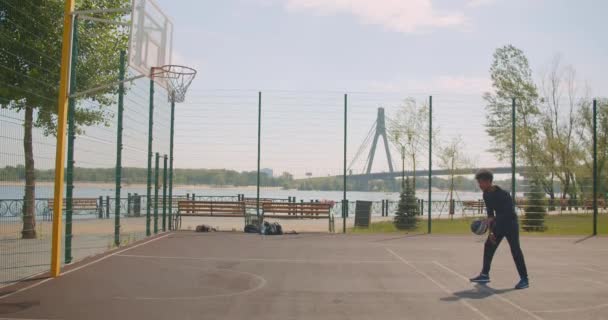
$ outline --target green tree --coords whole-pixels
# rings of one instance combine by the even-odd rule
[[[545,231],[544,220],[546,213],[546,204],[545,193],[540,182],[534,179],[531,183],[529,192],[526,194],[525,211],[525,222],[522,228],[526,231]]]
[[[493,147],[491,151],[495,152],[499,159],[509,159],[511,153],[512,119],[511,115],[512,99],[516,99],[516,119],[517,137],[519,142],[526,142],[517,145],[526,148],[536,129],[533,118],[540,113],[537,105],[538,95],[537,88],[532,79],[532,71],[529,66],[528,61],[523,51],[511,45],[507,45],[496,49],[490,70],[493,92],[486,92],[483,97],[487,104],[486,130],[493,140]]]
[[[493,147],[489,150],[495,153],[499,160],[510,159],[512,151],[512,101],[516,99],[516,116],[515,121],[517,142],[516,147],[516,153],[518,157],[525,165],[533,168],[530,174],[541,183],[548,194],[554,195],[554,176],[546,164],[551,160],[546,159],[542,144],[538,142],[542,124],[540,120],[539,97],[538,90],[532,78],[532,72],[527,59],[523,51],[511,45],[507,45],[496,49],[490,70],[493,92],[486,92],[483,97],[486,102],[486,131],[492,139]]]
[[[536,141],[542,147],[535,151],[535,156],[543,163],[542,167],[548,170],[551,178],[556,177],[561,185],[562,198],[576,199],[578,192],[576,185],[576,172],[584,153],[580,147],[575,130],[577,118],[577,111],[582,105],[589,104],[589,99],[579,99],[579,89],[576,84],[576,72],[572,66],[562,66],[560,57],[556,56],[553,60],[548,71],[541,79],[542,98],[540,103],[542,113],[540,117],[541,133]],[[552,204],[554,198],[553,191],[550,195]]]
[[[395,214],[394,221],[395,226],[399,229],[410,230],[417,228],[417,217],[419,214],[419,208],[415,194],[414,188],[412,186],[408,176],[405,182],[405,188],[401,192],[397,210]]]
[[[391,119],[388,125],[388,137],[391,142],[399,148],[403,163],[407,155],[411,160],[412,169],[414,173],[413,178],[413,185],[416,186],[416,174],[415,176],[418,154],[427,148],[428,144],[429,109],[427,104],[423,103],[418,105],[415,99],[411,98],[406,98],[397,113]],[[404,171],[405,164],[402,169]]]
[[[2,0],[0,4],[0,38],[2,42],[0,55],[0,107],[24,113],[24,128],[23,141],[25,164],[25,191],[22,238],[35,238],[35,185],[36,181],[34,157],[33,128],[41,128],[46,136],[55,134],[61,50],[62,42],[64,1],[56,0]],[[118,51],[126,48],[128,37],[124,29],[110,24],[87,22],[81,24],[79,29],[80,39],[77,74],[77,90],[111,82],[118,78]],[[99,123],[109,118],[104,110],[113,100],[111,93],[116,92],[117,88],[110,89],[83,98],[97,103],[98,108],[87,108],[77,107],[75,118],[80,131],[84,127]],[[129,2],[125,0],[81,0],[76,2],[79,9],[109,8],[122,7]],[[121,14],[114,13],[103,16],[107,19],[121,19]]]
[[[446,196],[451,204],[454,197],[454,192],[456,189],[458,180],[455,179],[457,174],[465,167],[472,167],[472,161],[465,156],[463,152],[464,143],[461,136],[456,136],[443,147],[440,147],[438,157],[441,168],[447,169],[449,176],[449,191]],[[450,208],[450,214],[454,214],[452,206]]]
[[[607,183],[608,179],[608,99],[604,98],[597,101],[597,136],[598,144],[597,153],[598,173],[599,181],[598,186],[600,195],[608,193],[608,187]],[[579,141],[583,150],[582,159],[584,166],[580,169],[584,171],[583,176],[592,177],[593,163],[593,117],[592,102],[588,101],[582,104],[578,110],[578,114],[576,124],[576,130]]]

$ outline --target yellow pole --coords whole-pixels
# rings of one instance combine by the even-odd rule
[[[69,89],[70,62],[72,45],[73,12],[75,5],[75,0],[65,0],[64,24],[60,78],[60,88],[58,102],[58,114],[55,174],[54,187],[53,218],[52,248],[51,255],[51,277],[59,277],[61,270],[61,234],[63,202],[64,172],[66,141],[66,129]]]

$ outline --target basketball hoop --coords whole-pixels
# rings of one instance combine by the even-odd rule
[[[168,98],[169,102],[175,102],[180,103],[184,102],[187,90],[197,73],[195,69],[189,67],[178,65],[167,65],[160,67],[152,68],[152,73],[151,75],[152,79],[158,78],[165,82],[168,92]]]

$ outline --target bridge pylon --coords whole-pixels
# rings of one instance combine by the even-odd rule
[[[378,108],[377,118],[376,123],[376,129],[374,138],[372,146],[367,161],[368,165],[366,169],[366,174],[370,174],[372,169],[375,154],[378,141],[381,136],[383,140],[390,173],[394,172],[389,146],[388,138],[386,130],[385,115],[384,108]]]

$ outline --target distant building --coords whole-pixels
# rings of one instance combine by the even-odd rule
[[[264,174],[265,174],[269,177],[273,177],[273,170],[269,168],[264,168],[259,171]]]

